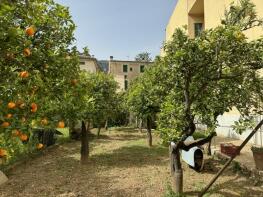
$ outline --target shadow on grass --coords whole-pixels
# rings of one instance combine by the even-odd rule
[[[114,128],[110,128],[109,132],[119,131],[127,133],[127,132],[132,133],[137,133],[140,131],[138,129],[131,127],[112,127]]]
[[[263,197],[263,189],[260,190],[253,188],[253,184],[251,180],[247,179],[243,180],[245,179],[240,180],[241,177],[242,179],[242,176],[238,176],[221,184],[217,184],[211,188],[210,189],[205,196],[206,197],[212,196],[231,197],[238,197],[242,196],[247,197]],[[194,191],[186,192],[184,193],[188,196],[197,196],[203,188],[205,185],[203,187],[198,190],[200,191]],[[225,176],[227,175],[222,175],[222,177]]]
[[[167,165],[168,153],[168,149],[165,147],[159,146],[155,146],[151,148],[143,146],[138,145],[135,145],[131,146],[122,147],[119,149],[113,150],[112,152],[99,154],[100,155],[95,155],[90,158],[91,160],[99,165],[101,165],[109,167],[120,167],[124,168],[133,166],[140,167],[147,165]]]
[[[199,173],[206,174],[216,174],[222,167],[222,166],[219,160],[217,160],[213,158],[206,158],[204,161],[204,169]]]

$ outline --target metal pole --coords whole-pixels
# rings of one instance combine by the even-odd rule
[[[245,140],[237,149],[235,154],[231,157],[223,167],[210,182],[200,193],[198,196],[198,197],[202,197],[209,189],[213,184],[219,177],[230,164],[237,155],[243,148],[253,136],[258,130],[259,129],[260,129],[263,124],[263,120],[261,120],[257,126],[255,128]]]

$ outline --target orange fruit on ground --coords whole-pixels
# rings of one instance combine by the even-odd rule
[[[9,102],[7,107],[10,109],[14,109],[16,106],[17,105],[13,102]]]
[[[29,36],[33,36],[35,33],[35,28],[32,26],[28,27],[26,30],[26,34]]]
[[[59,128],[64,128],[65,126],[65,125],[64,121],[59,121],[58,125],[56,126]]]
[[[31,112],[35,113],[37,111],[38,107],[36,103],[32,103],[31,106]]]
[[[41,124],[43,125],[47,125],[48,124],[48,120],[49,119],[45,118],[41,120]]]
[[[10,123],[8,122],[3,122],[1,126],[4,128],[11,126],[10,125]]]
[[[41,149],[45,146],[41,143],[40,143],[39,144],[38,143],[36,147],[38,148],[36,149]]]
[[[28,136],[25,134],[21,134],[20,136],[20,140],[23,141],[23,142],[28,140]]]
[[[25,48],[23,52],[24,56],[27,57],[31,55],[31,52],[29,48]]]
[[[19,76],[22,78],[28,78],[29,76],[29,75],[28,71],[23,71],[19,73]]]
[[[13,117],[13,115],[9,113],[9,114],[6,115],[5,118],[9,119]]]
[[[2,149],[0,149],[0,158],[7,156],[7,154],[6,150]]]
[[[77,81],[78,83],[77,79],[73,79],[72,81],[71,79],[71,83],[73,86],[77,85]]]

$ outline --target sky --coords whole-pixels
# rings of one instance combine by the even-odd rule
[[[120,60],[133,60],[136,55],[142,52],[149,52],[153,58],[157,55],[159,55],[162,44],[165,37],[165,28],[178,0],[55,0],[56,2],[69,7],[70,12],[77,27],[75,34],[77,48],[81,51],[83,47],[87,46],[90,50],[90,54],[95,56],[98,60],[108,60],[110,56]]]

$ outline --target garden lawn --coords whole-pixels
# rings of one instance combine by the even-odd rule
[[[6,184],[0,186],[0,196],[15,197],[25,196],[50,197],[56,196],[61,197],[90,197],[96,196],[101,197],[107,196],[126,197],[132,196],[137,197],[143,196],[156,197],[163,196],[167,191],[167,186],[171,184],[170,179],[168,149],[158,144],[159,138],[154,134],[154,146],[151,148],[147,147],[146,133],[140,133],[136,130],[125,128],[114,129],[109,132],[103,132],[101,138],[92,140],[90,159],[87,165],[80,165],[80,143],[76,141],[60,145],[51,149],[40,156],[23,164],[8,172],[9,180]],[[249,197],[263,196],[263,189],[260,183],[250,180],[229,168],[219,180],[208,196],[218,196],[233,197],[244,196]],[[209,181],[222,166],[220,161],[207,158],[204,172],[198,173],[190,169],[184,163],[184,190],[187,196],[197,196],[197,192]]]

